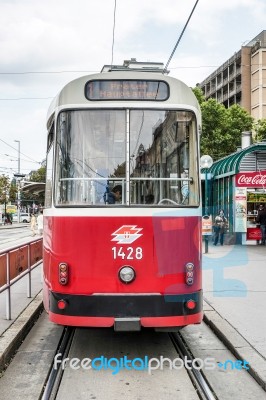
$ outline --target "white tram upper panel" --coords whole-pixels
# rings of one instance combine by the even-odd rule
[[[110,72],[102,72],[97,74],[87,75],[76,79],[68,83],[58,94],[52,102],[49,108],[47,116],[47,121],[56,110],[58,111],[64,108],[93,108],[97,107],[104,108],[113,108],[114,106],[120,108],[148,107],[161,108],[176,108],[194,111],[198,119],[200,118],[200,108],[196,98],[192,90],[183,82],[177,79],[158,72],[122,71],[112,71]],[[165,82],[169,89],[167,98],[162,100],[128,99],[124,100],[111,98],[106,100],[102,98],[97,100],[87,98],[85,89],[88,82],[97,81],[114,81],[145,81]]]
[[[63,88],[51,104],[48,113],[48,130],[55,131],[57,138],[55,146],[55,193],[54,197],[55,205],[62,207],[74,205],[86,206],[106,206],[106,195],[117,187],[121,187],[121,201],[117,204],[129,206],[167,206],[198,207],[200,203],[199,168],[199,143],[200,107],[192,90],[181,81],[163,73],[163,69],[146,67],[130,69],[125,65],[121,67],[103,68],[101,73],[84,76],[70,82]]]

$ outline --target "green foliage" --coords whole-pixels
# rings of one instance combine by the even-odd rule
[[[16,201],[17,189],[16,184],[10,181],[9,177],[5,175],[0,175],[0,204],[4,204],[8,202],[14,202]]]
[[[17,196],[17,187],[16,182],[12,181],[10,185],[9,192],[9,201],[13,202],[12,203],[16,202]]]
[[[214,160],[218,159],[225,155],[224,153],[225,149],[225,143],[227,142],[228,138],[226,134],[226,110],[224,105],[217,103],[214,99],[210,99],[202,103],[201,107],[202,113],[202,132],[200,140],[200,144],[201,154],[207,154],[211,156]]]
[[[45,182],[46,172],[46,167],[41,167],[36,171],[32,172],[30,179],[30,181],[35,182]]]
[[[241,135],[243,131],[248,131],[252,130],[254,119],[248,113],[248,112],[238,105],[235,104],[227,109],[224,105],[219,103],[214,99],[205,100],[200,88],[195,88],[193,91],[197,98],[200,104],[202,113],[202,132],[200,140],[200,146],[201,154],[208,154],[215,160],[219,159],[227,155],[237,151],[237,147],[241,145]]]
[[[255,134],[255,139],[257,142],[264,141],[266,140],[266,119],[261,119],[256,122],[255,122],[253,127],[255,131],[256,135]]]
[[[0,178],[0,204],[3,204],[7,202],[9,197],[10,183],[9,177],[4,175],[1,175]]]
[[[199,87],[194,87],[196,88],[192,88],[192,90],[198,101],[200,106],[201,106],[204,101],[206,101],[205,97],[201,88]]]

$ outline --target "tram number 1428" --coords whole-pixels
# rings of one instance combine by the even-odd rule
[[[128,260],[138,259],[139,260],[143,258],[143,249],[140,247],[132,248],[134,247],[129,247],[125,248],[121,247],[112,247],[113,257],[115,259],[120,258]]]

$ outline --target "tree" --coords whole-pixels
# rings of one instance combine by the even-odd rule
[[[226,155],[227,150],[226,150],[228,138],[227,130],[226,111],[224,105],[220,104],[214,99],[210,99],[203,102],[201,106],[202,116],[202,131],[200,141],[200,146],[201,154],[207,154],[211,156],[214,160],[218,159]]]
[[[33,171],[31,174],[30,181],[35,182],[45,182],[46,172],[46,168],[45,166],[41,166],[37,171]]]
[[[241,145],[241,140],[242,132],[247,131],[251,131],[254,123],[254,118],[250,116],[248,112],[237,104],[234,104],[226,110],[227,120],[227,129],[229,133],[228,141],[227,145],[230,152],[234,152],[238,149],[236,148]]]
[[[254,123],[253,127],[255,131],[256,135],[255,136],[255,140],[259,142],[261,141],[265,141],[266,139],[266,119],[260,119]]]
[[[237,151],[237,147],[241,145],[241,136],[243,131],[248,131],[252,130],[254,120],[248,113],[248,112],[238,105],[233,105],[227,109],[224,105],[219,103],[214,99],[205,100],[203,93],[200,88],[196,87],[193,91],[199,102],[202,113],[202,132],[200,140],[200,146],[201,154],[208,154],[215,160],[219,159],[227,155]]]
[[[1,175],[0,178],[0,204],[3,205],[4,205],[4,212],[6,212],[6,204],[9,202],[15,202],[16,198],[17,189],[15,185],[11,182],[10,181],[9,177],[5,175]]]
[[[201,106],[204,101],[206,101],[206,99],[201,88],[197,86],[198,87],[193,88],[192,90],[198,101],[200,106]]]
[[[17,196],[17,188],[16,181],[14,180],[12,180],[10,185],[9,192],[9,200],[14,203],[16,202]]]
[[[8,176],[2,175],[0,177],[0,204],[6,204],[9,198],[10,182],[10,180]]]

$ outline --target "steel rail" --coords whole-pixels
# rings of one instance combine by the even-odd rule
[[[44,386],[43,394],[40,397],[41,400],[50,400],[53,398],[55,398],[60,385],[61,379],[64,370],[60,367],[55,369],[54,361],[54,357]],[[56,351],[55,356],[58,354],[61,354],[61,360],[63,360],[68,353],[70,346],[72,342],[75,331],[75,328],[71,327],[64,327],[62,335],[60,339],[58,347]]]
[[[193,384],[198,390],[199,397],[203,400],[217,400],[217,398],[213,392],[209,384],[201,372],[197,369],[193,367],[193,358],[190,353],[187,349],[181,337],[181,333],[169,333],[170,338],[176,350],[184,362],[185,359],[191,361],[191,368],[187,368],[188,373]]]

